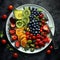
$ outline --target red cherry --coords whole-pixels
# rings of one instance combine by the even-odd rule
[[[40,36],[42,35],[38,34],[36,36],[37,39],[41,37]]]
[[[13,5],[9,5],[8,8],[8,10],[13,10],[14,6],[13,8]]]
[[[29,39],[32,39],[32,37],[29,37]]]
[[[38,45],[38,42],[35,42],[35,45]]]
[[[30,36],[31,37],[34,35],[31,33]]]
[[[19,54],[18,56],[18,53],[14,52],[16,53],[13,53],[13,57],[16,58],[18,58]]]
[[[34,48],[38,49],[40,47],[38,45]]]
[[[3,16],[2,14],[2,19],[6,19],[7,17],[7,15],[5,13]]]
[[[31,32],[26,32],[26,35],[29,35],[30,33]]]
[[[51,54],[51,50],[47,50],[46,52],[47,54]]]
[[[40,39],[36,39],[36,42],[40,42],[41,40]]]
[[[4,39],[2,39],[1,42],[2,44],[6,44],[8,42]]]
[[[43,41],[45,43],[49,43],[50,42],[50,38],[46,37]]]
[[[21,42],[17,41],[16,40],[15,45],[18,49],[20,47],[20,43]]]
[[[37,37],[33,36],[32,38],[35,39]]]
[[[51,44],[50,49],[53,49],[53,46]]]
[[[45,45],[42,40],[41,42],[40,40],[39,44],[40,46],[44,46]]]
[[[39,13],[39,18],[43,18],[44,16],[42,12],[40,15]]]

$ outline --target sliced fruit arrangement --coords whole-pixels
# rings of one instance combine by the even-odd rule
[[[25,51],[30,49],[31,53],[32,52],[36,49],[40,49],[40,48],[45,46],[45,44],[50,42],[50,37],[49,39],[48,35],[50,32],[49,28],[46,22],[48,21],[47,17],[46,19],[43,13],[41,12],[44,11],[40,8],[36,8],[24,7],[23,8],[22,10],[18,10],[16,9],[12,12],[14,12],[14,17],[11,17],[10,20],[10,27],[9,32],[11,37],[11,41],[14,42],[15,42],[15,47],[18,48],[23,47]]]

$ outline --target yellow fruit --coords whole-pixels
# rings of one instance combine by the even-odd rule
[[[18,28],[20,29],[16,29],[16,35],[20,35],[24,32],[23,29],[25,28]]]
[[[21,46],[24,47],[26,46],[27,42],[26,38],[23,38],[21,41]]]
[[[16,19],[22,19],[22,17],[23,13],[22,15],[23,11],[21,10],[14,10],[14,15]]]
[[[27,36],[24,34],[22,36],[21,34],[21,39]]]

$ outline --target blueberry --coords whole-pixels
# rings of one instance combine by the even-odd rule
[[[35,24],[34,27],[35,28],[36,28]]]
[[[35,31],[35,28],[31,29],[34,31]]]
[[[33,35],[35,32],[36,31],[32,31]]]
[[[41,29],[37,28],[34,30],[41,31],[39,30]]]
[[[35,31],[36,35],[38,32],[39,31]]]
[[[35,24],[32,24],[32,28],[34,25]]]
[[[32,27],[28,27],[30,28],[31,31],[32,29]]]
[[[36,20],[32,20],[33,24],[35,21]]]
[[[40,23],[36,22],[36,26],[37,25]]]

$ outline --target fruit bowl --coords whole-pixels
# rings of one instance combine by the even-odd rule
[[[53,19],[49,12],[44,8],[40,6],[33,4],[26,4],[18,7],[13,11],[12,11],[7,20],[6,25],[6,34],[9,41],[11,45],[19,51],[24,53],[31,54],[40,52],[46,48],[47,48],[50,43],[51,43],[52,39],[53,38],[50,38],[50,34],[49,29],[54,36],[55,28],[55,27]],[[21,37],[22,37],[22,33],[20,33],[24,31],[22,30],[27,28],[26,27],[26,26],[30,26],[29,27],[26,32],[25,29],[24,32],[23,36],[25,36],[23,40]],[[26,45],[28,44],[29,42],[29,45],[30,49],[26,50],[24,50]],[[44,35],[41,34],[42,33],[41,30],[42,26],[43,28]],[[45,39],[46,37],[49,37],[48,39],[50,40],[48,41],[47,43]],[[44,37],[44,39],[42,37],[44,36],[45,36],[45,32],[48,32],[46,33],[47,35],[48,36]],[[33,28],[37,26],[38,28],[39,29],[35,28],[35,31]],[[30,34],[28,39],[25,37],[29,36],[27,35]],[[34,41],[36,42],[33,43],[30,42],[34,40]],[[42,23],[44,24],[40,26],[40,23]],[[28,10],[28,8],[29,6],[29,9],[33,9],[32,10]],[[37,25],[33,25],[35,24],[35,21]],[[22,20],[25,20],[23,23]],[[34,52],[33,49],[33,45],[34,47]],[[36,31],[36,29],[38,30],[40,31]],[[40,42],[44,42],[44,44],[42,43]],[[37,46],[35,44],[39,44]],[[15,19],[16,21],[17,22],[14,21]],[[46,20],[46,22],[43,21]],[[41,37],[40,35],[41,35],[43,36]],[[44,41],[41,40],[42,38],[43,40]],[[36,41],[37,41],[39,42],[37,43]],[[31,17],[34,16],[33,18]],[[32,24],[30,23],[33,22]],[[29,37],[32,36],[31,38]],[[24,11],[23,9],[24,9],[25,9]],[[22,13],[22,9],[23,11]],[[37,10],[37,14],[36,12]],[[16,33],[15,31],[16,29]],[[17,32],[18,30],[19,32]],[[31,52],[30,50],[31,48]],[[27,17],[29,18],[26,18]],[[43,45],[45,46],[42,46]]]

